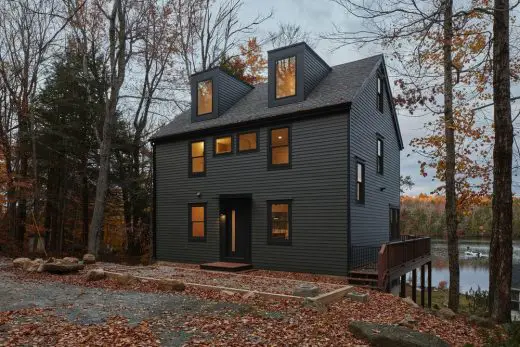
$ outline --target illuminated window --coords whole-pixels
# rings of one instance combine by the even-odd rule
[[[198,203],[196,204],[189,204],[189,213],[190,227],[189,236],[190,240],[195,240],[197,241],[204,240],[206,235],[206,203]]]
[[[287,167],[290,165],[290,135],[289,128],[285,127],[285,128],[272,129],[270,132],[270,167],[274,168],[278,168]]]
[[[197,141],[191,143],[190,148],[190,172],[192,176],[204,175],[205,171],[205,150],[204,141]]]
[[[384,101],[383,92],[384,88],[383,79],[380,77],[378,77],[377,80],[377,106],[380,112],[383,112],[384,105]]]
[[[248,133],[238,134],[238,148],[239,152],[244,152],[253,151],[257,150],[257,133],[255,132],[252,132]]]
[[[203,115],[207,114],[212,113],[213,108],[212,107],[213,91],[212,80],[206,80],[204,81],[198,82],[197,87],[197,115]]]
[[[221,154],[227,154],[232,153],[233,149],[232,150],[233,145],[232,144],[232,137],[230,136],[226,136],[224,137],[220,137],[215,139],[215,146],[214,150],[216,155]]]
[[[382,174],[383,174],[384,156],[383,140],[380,138],[378,138],[377,141],[377,173]]]
[[[288,97],[296,95],[296,57],[295,56],[282,59],[276,61],[275,74],[275,78],[276,82],[275,87],[275,94],[277,99]]]
[[[269,201],[267,204],[268,209],[269,243],[290,244],[291,240],[291,201]]]
[[[356,201],[359,203],[364,203],[365,199],[365,166],[362,162],[357,162],[356,171]]]

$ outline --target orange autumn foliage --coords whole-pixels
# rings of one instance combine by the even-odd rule
[[[264,58],[261,47],[257,41],[256,37],[254,37],[249,39],[245,45],[239,45],[239,55],[223,59],[220,66],[223,69],[227,72],[245,82],[253,85],[260,83],[265,82],[267,78],[265,74],[265,71],[267,67],[267,60]]]

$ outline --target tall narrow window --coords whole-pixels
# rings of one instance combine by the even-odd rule
[[[380,112],[383,112],[384,106],[384,95],[383,97],[384,86],[382,77],[378,77],[377,80],[377,106]]]
[[[277,60],[275,68],[275,91],[276,99],[279,99],[296,95],[296,57],[292,56],[284,59]]]
[[[377,141],[377,173],[382,174],[383,174],[384,164],[384,153],[383,140],[380,138],[378,138]]]
[[[212,80],[207,80],[198,82],[197,87],[197,115],[199,116],[207,114],[212,113],[213,109],[213,89]]]
[[[270,149],[269,164],[270,168],[286,168],[290,167],[290,132],[288,126],[283,128],[273,129],[270,130]]]
[[[199,176],[205,174],[205,150],[204,141],[196,141],[191,143],[190,148],[190,174],[193,176]]]
[[[215,145],[214,149],[215,151],[215,155],[224,154],[229,154],[233,152],[233,149],[232,136],[224,136],[226,137],[221,137],[215,138]]]
[[[250,132],[248,133],[243,133],[238,135],[238,151],[241,152],[245,152],[256,151],[257,149],[257,132]]]
[[[196,203],[189,205],[189,239],[193,241],[204,241],[206,237],[206,203]]]
[[[268,239],[269,243],[282,244],[290,244],[292,239],[291,230],[291,201],[287,200],[282,201],[270,201],[267,203],[268,211]]]
[[[365,166],[362,162],[357,162],[356,171],[356,201],[359,203],[364,203],[365,199]]]

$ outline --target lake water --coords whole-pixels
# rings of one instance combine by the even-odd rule
[[[478,252],[489,255],[489,240],[459,240],[460,266],[460,290],[463,294],[471,289],[475,290],[479,287],[483,290],[489,290],[489,266],[487,258],[474,258],[465,256],[464,252],[468,249],[474,252]],[[449,285],[449,276],[447,246],[447,242],[443,240],[432,240],[431,251],[432,249],[432,285],[437,287],[440,281],[446,281]],[[520,264],[520,241],[515,241],[513,245],[513,264]],[[420,273],[418,273],[418,282],[420,278]]]

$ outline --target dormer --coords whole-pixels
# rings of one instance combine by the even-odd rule
[[[325,61],[304,42],[268,51],[268,107],[274,107],[304,101],[310,93],[329,72],[331,69]]]
[[[191,121],[194,122],[202,121],[219,117],[244,96],[254,87],[225,72],[218,67],[194,74],[190,77],[191,91]]]

